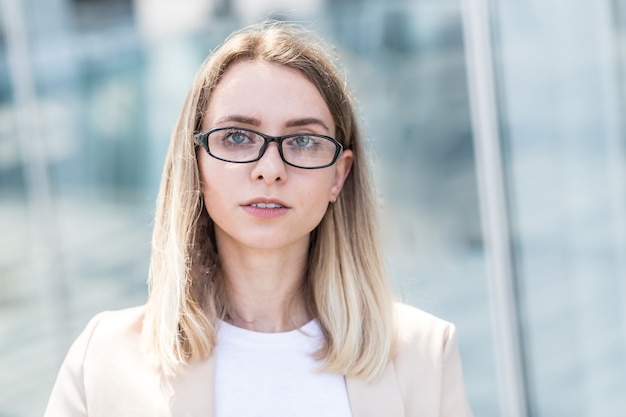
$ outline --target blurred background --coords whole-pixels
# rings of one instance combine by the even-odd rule
[[[234,29],[267,17],[303,22],[336,47],[358,100],[359,112],[369,138],[381,197],[386,255],[398,298],[457,324],[468,392],[475,416],[535,417],[626,416],[626,0],[299,0],[2,0],[0,19],[0,417],[34,417],[42,414],[59,366],[68,347],[93,313],[140,304],[145,301],[152,214],[169,135],[196,70],[212,48]]]

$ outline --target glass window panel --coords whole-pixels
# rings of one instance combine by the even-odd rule
[[[620,40],[615,37],[616,2],[604,1],[591,2],[577,1],[568,3],[548,2],[497,2],[497,44],[503,138],[507,154],[508,185],[512,206],[513,237],[516,249],[516,264],[522,309],[523,333],[532,416],[616,416],[626,414],[626,339],[624,322],[625,288],[624,228],[625,224],[624,95],[623,83],[624,63],[619,61]]]

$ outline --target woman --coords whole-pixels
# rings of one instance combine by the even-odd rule
[[[471,416],[465,394],[454,326],[409,306],[394,304],[379,251],[375,196],[352,104],[345,82],[318,41],[305,31],[284,23],[263,23],[236,32],[203,63],[178,119],[166,160],[155,216],[148,302],[145,306],[97,315],[70,349],[51,395],[45,416],[354,416],[451,416]]]

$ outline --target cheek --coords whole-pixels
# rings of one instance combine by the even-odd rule
[[[323,217],[327,209],[331,199],[332,191],[332,180],[324,179],[324,181],[320,181],[319,185],[309,190],[306,198],[307,202],[306,203],[310,209],[311,212],[315,212],[319,218],[319,221]]]
[[[204,151],[197,156],[199,175],[203,191],[205,194],[208,190],[217,191],[228,186],[224,185],[233,179],[235,173],[232,170],[226,169],[222,162],[209,156]]]
[[[212,220],[217,224],[221,224],[229,218],[229,209],[232,205],[232,193],[223,190],[231,189],[228,184],[222,184],[221,187],[219,178],[209,176],[204,184],[203,189],[204,206],[207,213]]]
[[[207,161],[205,157],[200,157],[198,166],[201,185],[201,189],[205,206],[212,218],[213,216],[213,211],[221,206],[224,202],[224,198],[230,194],[228,193],[224,194],[224,190],[231,189],[229,183],[228,185],[229,176],[224,175],[223,169],[218,169],[211,162],[213,161]]]

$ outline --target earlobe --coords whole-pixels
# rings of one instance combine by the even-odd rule
[[[335,176],[331,193],[329,201],[333,203],[336,201],[343,187],[345,181],[351,170],[353,161],[353,152],[350,150],[345,150],[339,158],[336,163],[336,167]]]

